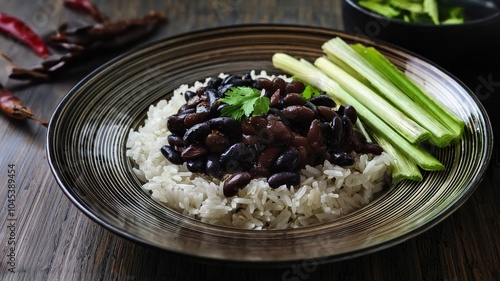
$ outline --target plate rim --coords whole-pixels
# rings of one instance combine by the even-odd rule
[[[385,242],[361,248],[361,249],[333,256],[326,257],[325,262],[335,261],[348,259],[371,253],[388,248],[408,240],[428,230],[446,219],[466,202],[481,183],[491,160],[493,143],[493,135],[491,122],[485,109],[479,100],[467,86],[448,71],[429,60],[405,49],[383,41],[363,38],[335,29],[305,25],[283,24],[240,24],[236,25],[208,28],[186,32],[156,40],[136,47],[121,54],[111,59],[95,69],[74,85],[59,102],[50,119],[46,137],[46,155],[52,173],[59,187],[75,206],[88,217],[106,229],[124,238],[146,246],[167,251],[170,253],[185,257],[200,259],[206,262],[221,261],[227,262],[227,260],[190,254],[181,252],[166,248],[136,236],[116,227],[99,217],[99,214],[88,208],[74,196],[72,191],[67,187],[58,174],[51,153],[51,140],[54,136],[55,124],[61,111],[80,87],[104,70],[120,61],[145,49],[155,45],[199,34],[235,30],[243,28],[277,29],[281,30],[288,29],[312,32],[317,31],[324,33],[337,33],[357,41],[367,41],[417,58],[435,67],[459,84],[473,99],[484,119],[486,133],[489,137],[485,158],[487,162],[476,173],[476,183],[472,186],[459,198],[442,211],[433,219],[418,228]],[[283,265],[298,261],[294,260],[273,261],[231,260],[232,263],[247,263],[271,265]]]

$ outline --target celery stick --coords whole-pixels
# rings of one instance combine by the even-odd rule
[[[379,118],[383,120],[395,130],[412,143],[419,143],[429,138],[430,133],[400,111],[365,85],[357,80],[325,57],[318,57],[314,64],[343,88],[354,98],[377,115]]]
[[[430,114],[453,132],[455,141],[461,138],[465,125],[465,121],[460,118],[453,112],[426,93],[417,85],[412,81],[384,56],[379,51],[372,47],[366,47],[360,44],[357,44],[352,46],[355,50],[374,66],[399,88],[412,99],[423,107],[427,107]]]
[[[392,183],[395,184],[403,180],[421,181],[423,178],[421,173],[416,164],[394,147],[391,143],[378,133],[372,132],[372,136],[377,144],[381,146],[385,152],[392,156],[391,166],[392,176]]]
[[[451,131],[445,126],[433,118],[431,114],[424,108],[417,104],[406,95],[349,45],[340,38],[336,37],[323,44],[323,50],[328,54],[336,56],[343,61],[348,64],[359,73],[367,78],[380,94],[395,106],[420,125],[431,132],[430,141],[438,147],[443,147],[448,145],[455,137]]]
[[[341,68],[350,75],[367,86],[374,90],[370,83],[365,77],[361,75],[353,69],[349,65],[345,63],[341,60],[334,56],[327,56],[328,59]]]
[[[424,11],[422,3],[412,1],[404,0],[390,0],[389,2],[390,6],[392,6],[398,9],[406,10],[415,13],[423,13]]]
[[[399,16],[400,12],[397,10],[387,5],[369,1],[359,1],[358,4],[362,7],[375,12],[389,18],[393,18]]]
[[[383,136],[390,141],[392,145],[423,169],[431,171],[443,170],[444,166],[435,158],[429,153],[417,146],[409,142],[378,117],[351,96],[339,85],[311,63],[305,60],[298,60],[286,54],[280,53],[273,54],[272,60],[274,67],[282,70],[298,78],[298,79],[319,89],[326,92],[342,104],[351,104],[356,110],[360,118],[366,124],[373,130]]]
[[[432,20],[433,23],[437,25],[440,23],[439,16],[438,5],[436,1],[437,0],[423,0],[423,8],[424,12],[426,12]]]

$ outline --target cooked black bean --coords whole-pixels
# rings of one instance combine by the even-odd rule
[[[309,130],[306,137],[307,137],[309,143],[319,142],[323,142],[322,122],[317,119],[316,119],[312,121],[310,125]]]
[[[210,108],[216,101],[217,103],[218,97],[218,92],[216,90],[212,89],[207,89],[205,92],[205,93],[207,96],[207,101]]]
[[[330,156],[330,162],[333,164],[341,166],[349,166],[354,164],[355,160],[354,158],[347,153],[345,152],[332,152]]]
[[[285,185],[288,187],[294,186],[300,184],[300,176],[298,173],[290,172],[279,172],[281,173],[276,173],[272,175],[268,178],[268,183],[271,188],[277,188],[283,185]]]
[[[259,143],[259,137],[256,135],[251,135],[243,134],[240,139],[240,142],[244,143],[246,145],[255,145]]]
[[[380,146],[376,144],[369,143],[365,143],[358,152],[361,153],[377,155],[379,155],[383,152],[383,148]]]
[[[337,114],[341,116],[344,115],[345,106],[344,105],[340,105],[337,110]]]
[[[252,146],[248,146],[242,143],[236,143],[229,147],[225,152],[221,154],[219,161],[223,169],[230,173],[240,171],[251,168],[256,158],[257,154],[256,150]]]
[[[310,99],[310,102],[316,105],[317,106],[323,106],[332,107],[330,108],[336,107],[336,104],[334,100],[328,96],[326,95],[317,95],[319,96],[315,96]]]
[[[190,100],[190,99],[196,95],[196,92],[192,91],[187,91],[184,93],[184,97],[186,102]]]
[[[285,91],[288,93],[296,93],[300,94],[301,93],[305,90],[305,86],[302,82],[295,80],[286,85]]]
[[[167,138],[167,140],[170,146],[178,147],[182,147],[186,145],[186,143],[181,136],[174,134],[170,134]]]
[[[286,81],[279,77],[277,77],[272,80],[272,85],[274,90],[278,90],[279,89],[282,93],[286,94]]]
[[[344,151],[349,152],[353,150],[353,144],[352,142],[354,138],[353,131],[354,130],[353,125],[348,116],[344,115],[342,118],[343,135],[342,148]]]
[[[221,85],[217,90],[217,94],[219,97],[223,97],[226,92],[230,90],[231,86],[232,87],[234,86],[231,84],[227,84],[225,85]]]
[[[278,89],[271,95],[270,100],[270,107],[274,107],[277,108],[281,107],[282,100],[281,99],[281,93],[279,89]]]
[[[215,133],[210,133],[206,138],[204,143],[208,150],[209,150],[214,153],[219,154],[220,154],[227,150],[227,148],[230,146],[230,142],[228,138],[222,135]]]
[[[232,84],[233,80],[237,79],[241,79],[242,78],[238,75],[232,74],[234,75],[229,75],[224,78],[221,84],[223,85]]]
[[[289,106],[285,107],[282,111],[285,118],[289,120],[303,122],[308,122],[312,121],[315,117],[315,112],[311,109],[307,107],[303,106],[293,105],[294,106]]]
[[[231,84],[236,87],[249,87],[253,86],[254,81],[250,79],[236,78],[231,81]]]
[[[348,116],[352,124],[355,124],[357,121],[357,113],[354,107],[350,105],[345,105],[343,115]]]
[[[162,146],[160,150],[164,157],[168,159],[167,160],[173,164],[177,164],[178,165],[184,163],[184,159],[181,157],[181,153],[173,148],[173,147],[166,145],[164,146]]]
[[[194,112],[196,113],[187,114],[184,119],[184,124],[186,128],[189,128],[197,124],[207,121],[209,118],[209,113],[207,112]]]
[[[241,122],[238,121],[230,117],[216,117],[218,118],[213,118],[208,121],[208,123],[210,127],[210,129],[219,131],[227,135],[240,135],[242,132],[242,127]]]
[[[304,105],[308,102],[299,94],[297,93],[288,93],[283,99],[284,106],[299,105],[303,106]]]
[[[319,118],[319,111],[316,105],[312,103],[309,101],[305,104],[305,108],[306,107],[310,109],[314,112],[315,116],[314,118]]]
[[[252,176],[247,172],[242,172],[234,174],[227,179],[225,181],[223,187],[223,192],[226,197],[231,197],[237,195],[239,189],[243,188],[251,182]]]
[[[272,171],[275,172],[290,172],[294,171],[298,168],[299,160],[300,155],[299,154],[298,150],[292,148],[286,151],[279,156],[276,160],[272,167]]]
[[[339,116],[335,116],[332,121],[331,125],[332,129],[331,139],[331,143],[330,147],[335,148],[336,148],[343,142],[344,136],[344,130],[342,124],[342,120]]]
[[[308,143],[307,137],[304,136],[297,133],[294,133],[294,138],[292,142],[290,143],[291,147],[295,147],[296,148],[302,146],[306,147],[309,146],[309,141]]]
[[[260,90],[264,89],[269,90],[273,89],[273,85],[272,81],[266,78],[257,78],[255,82],[254,81],[254,86],[255,88]]]
[[[258,166],[257,167],[253,167],[249,172],[253,179],[254,178],[267,178],[271,175],[272,175],[271,171],[267,168]]]
[[[263,136],[261,132],[267,133],[267,141],[271,141],[268,143],[289,143],[293,140],[294,136],[292,132],[288,126],[284,124],[278,116],[274,115],[268,115],[267,125],[265,130],[259,130],[259,138]]]
[[[205,172],[210,176],[217,178],[221,178],[224,174],[224,172],[220,164],[219,160],[219,156],[214,154],[212,154],[207,157],[206,162]]]
[[[261,116],[253,116],[249,118],[249,120],[253,127],[257,130],[259,130],[265,128],[267,124],[267,121],[265,117]]]
[[[210,114],[210,107],[206,101],[202,101],[196,106],[196,110],[195,113],[205,113],[208,117]]]
[[[331,122],[334,117],[338,115],[337,114],[333,108],[324,106],[317,106],[318,111],[319,115],[324,121]]]
[[[206,159],[202,158],[194,158],[196,159],[191,159],[186,161],[186,166],[188,170],[194,173],[201,173],[205,171],[206,163]]]
[[[190,108],[184,107],[186,108],[180,109],[179,110],[177,114],[178,117],[183,118],[187,115],[192,113],[196,113],[196,109],[194,108]]]
[[[218,77],[212,77],[207,83],[206,89],[217,89],[221,84],[223,80],[222,78]]]
[[[203,122],[195,125],[189,128],[185,133],[183,139],[188,143],[200,143],[198,144],[204,143],[205,138],[207,137],[210,132],[211,132],[210,127],[207,122]]]
[[[247,72],[249,73],[245,73],[242,77],[242,79],[249,80],[247,79],[252,79],[252,75],[251,72]]]
[[[280,146],[268,146],[263,149],[258,157],[257,164],[257,166],[267,168],[271,168],[281,154],[283,150],[284,149]]]
[[[183,149],[180,155],[184,160],[188,160],[198,158],[203,156],[207,154],[206,148],[200,145],[191,144]]]
[[[173,116],[169,116],[167,120],[167,127],[169,131],[175,134],[180,135],[184,135],[187,129],[184,123],[184,118],[177,115],[171,115]]]
[[[195,95],[187,101],[186,106],[187,104],[187,108],[194,108],[201,102],[203,98],[200,96],[199,95]]]

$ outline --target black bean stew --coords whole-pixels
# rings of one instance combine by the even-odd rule
[[[263,78],[251,79],[250,73],[242,76],[232,75],[225,78],[211,78],[206,86],[184,94],[186,102],[175,115],[170,116],[167,121],[167,127],[172,134],[168,137],[168,144],[161,148],[162,154],[173,164],[185,164],[191,172],[202,173],[225,180],[223,191],[225,196],[230,197],[236,195],[239,189],[245,187],[253,178],[264,177],[272,189],[283,185],[292,186],[300,184],[299,170],[307,165],[323,164],[326,159],[339,166],[348,166],[353,164],[357,153],[380,155],[383,149],[376,144],[368,143],[363,135],[353,127],[357,120],[356,110],[350,105],[338,106],[328,95],[318,95],[307,100],[301,96],[306,86],[298,81],[287,82],[279,77],[272,80]],[[219,101],[230,88],[242,86],[251,87],[263,91],[270,100],[270,109],[266,115],[243,117],[241,121],[221,116],[221,109],[228,104]]]

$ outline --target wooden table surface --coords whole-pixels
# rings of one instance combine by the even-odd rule
[[[462,280],[500,280],[500,201],[500,186],[499,150],[496,144],[492,161],[483,182],[465,204],[441,223],[420,235],[393,247],[353,259],[328,264],[304,266],[300,264],[277,268],[236,267],[230,264],[209,264],[173,256],[168,253],[138,245],[109,232],[79,211],[60,190],[49,168],[45,151],[46,129],[34,122],[17,122],[0,115],[0,230],[0,280],[242,280]],[[164,12],[170,21],[142,43],[194,30],[243,23],[282,23],[315,26],[343,30],[340,0],[280,0],[258,1],[228,0],[193,1],[185,0],[101,0],[94,3],[113,20],[143,15],[152,10]],[[0,82],[12,91],[36,112],[41,119],[48,120],[62,96],[94,67],[105,61],[98,61],[83,69],[69,73],[55,82],[27,86],[7,79],[4,61],[1,68]],[[24,20],[33,30],[42,35],[54,30],[61,24],[68,21],[78,24],[91,22],[88,17],[76,14],[63,7],[62,0],[2,0],[0,10]],[[0,49],[20,66],[29,66],[39,62],[39,58],[27,48],[4,36],[0,36]],[[481,100],[491,115],[492,122],[498,136],[498,114],[493,105],[498,102],[500,83],[491,83],[488,95],[481,96]],[[491,82],[500,81],[500,72],[483,74],[473,73],[464,78],[472,89],[487,80]],[[9,205],[8,185],[9,165],[14,165],[16,185],[14,207]],[[10,240],[16,241],[15,259],[8,247]],[[11,211],[16,221],[9,220]],[[15,260],[15,269],[10,263]]]

